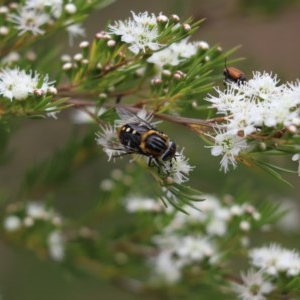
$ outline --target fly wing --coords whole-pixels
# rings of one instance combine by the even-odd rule
[[[116,122],[118,128],[125,124],[136,123],[149,129],[156,129],[153,125],[159,123],[157,122],[153,123],[152,120],[153,116],[152,114],[148,114],[146,110],[144,109],[141,110],[136,113],[138,114],[133,113],[127,109],[123,107],[117,107],[116,110],[120,118],[120,120]]]
[[[106,149],[106,153],[107,152],[111,151],[111,156],[113,157],[117,157],[129,154],[131,154],[140,153],[138,152],[140,151],[135,148],[131,147],[128,145],[124,145],[118,140],[111,140],[107,142],[107,144],[103,147]]]

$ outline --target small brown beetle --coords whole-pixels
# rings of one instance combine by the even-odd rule
[[[225,77],[224,83],[226,87],[227,82],[228,83],[229,83],[233,82],[239,84],[237,85],[242,84],[247,81],[247,80],[244,73],[238,69],[233,67],[227,67],[226,62],[226,58],[225,61],[225,68],[223,72],[223,73]]]

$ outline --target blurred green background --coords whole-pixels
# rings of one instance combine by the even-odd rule
[[[167,15],[174,13],[179,15],[182,19],[192,16],[196,19],[207,18],[194,39],[207,41],[211,45],[219,44],[225,51],[240,44],[242,46],[233,58],[246,57],[235,66],[244,71],[249,79],[253,70],[270,71],[278,74],[282,81],[292,81],[299,77],[300,73],[299,63],[300,41],[298,32],[300,28],[300,1],[278,1],[206,0],[202,1],[190,0],[147,1],[129,0],[119,0],[109,7],[91,15],[85,24],[87,33],[86,40],[91,40],[96,32],[104,28],[107,22],[126,18],[130,15],[130,11],[141,12],[146,10],[157,13],[162,12]],[[66,300],[99,299],[139,299],[139,298],[113,286],[88,277],[75,277],[63,271],[59,265],[40,260],[31,253],[16,247],[0,243],[1,266],[0,271],[0,292],[5,300],[39,300],[62,299]],[[279,200],[284,197],[300,200],[298,176],[285,176],[294,184],[293,189],[258,171],[249,170],[242,166],[226,175],[219,173],[219,160],[209,156],[209,150],[202,147],[196,148],[192,142],[194,134],[181,127],[164,124],[171,136],[175,136],[180,147],[184,146],[186,156],[191,158],[191,165],[197,165],[190,184],[205,192],[221,194],[229,190],[238,192],[241,186],[247,186],[254,196],[269,196]],[[33,120],[22,122],[11,140],[9,147],[14,156],[8,165],[2,167],[0,174],[1,186],[8,190],[19,187],[23,172],[37,160],[47,157],[67,140],[73,126],[67,113],[54,120]],[[69,183],[63,199],[59,199],[58,205],[66,216],[76,216],[83,209],[92,207],[94,199],[88,192],[98,187],[101,180],[109,173],[109,168],[118,168],[118,162],[109,165],[103,155],[96,163],[84,170],[86,174],[78,177]],[[68,48],[66,40],[66,52],[70,53],[77,50]]]

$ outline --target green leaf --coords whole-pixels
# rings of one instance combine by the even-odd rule
[[[98,1],[99,0],[95,1],[96,5],[95,4],[95,9],[100,10],[110,5],[116,1],[114,0],[106,0]]]
[[[273,201],[269,200],[271,201],[264,201],[258,206],[261,214],[261,218],[255,223],[260,227],[266,224],[273,224],[280,220],[282,217],[286,215],[288,211],[282,209],[281,207],[281,203],[277,203]]]
[[[281,176],[276,170],[283,171],[291,173],[296,173],[289,170],[264,162],[260,161],[255,161],[256,165],[274,177],[282,182],[287,184],[288,185],[292,187],[292,184],[290,183]]]

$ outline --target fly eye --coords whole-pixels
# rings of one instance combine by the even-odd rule
[[[161,158],[163,161],[167,161],[171,159],[175,156],[176,150],[177,147],[175,142],[171,141],[170,141],[167,149],[166,150],[163,154]]]

